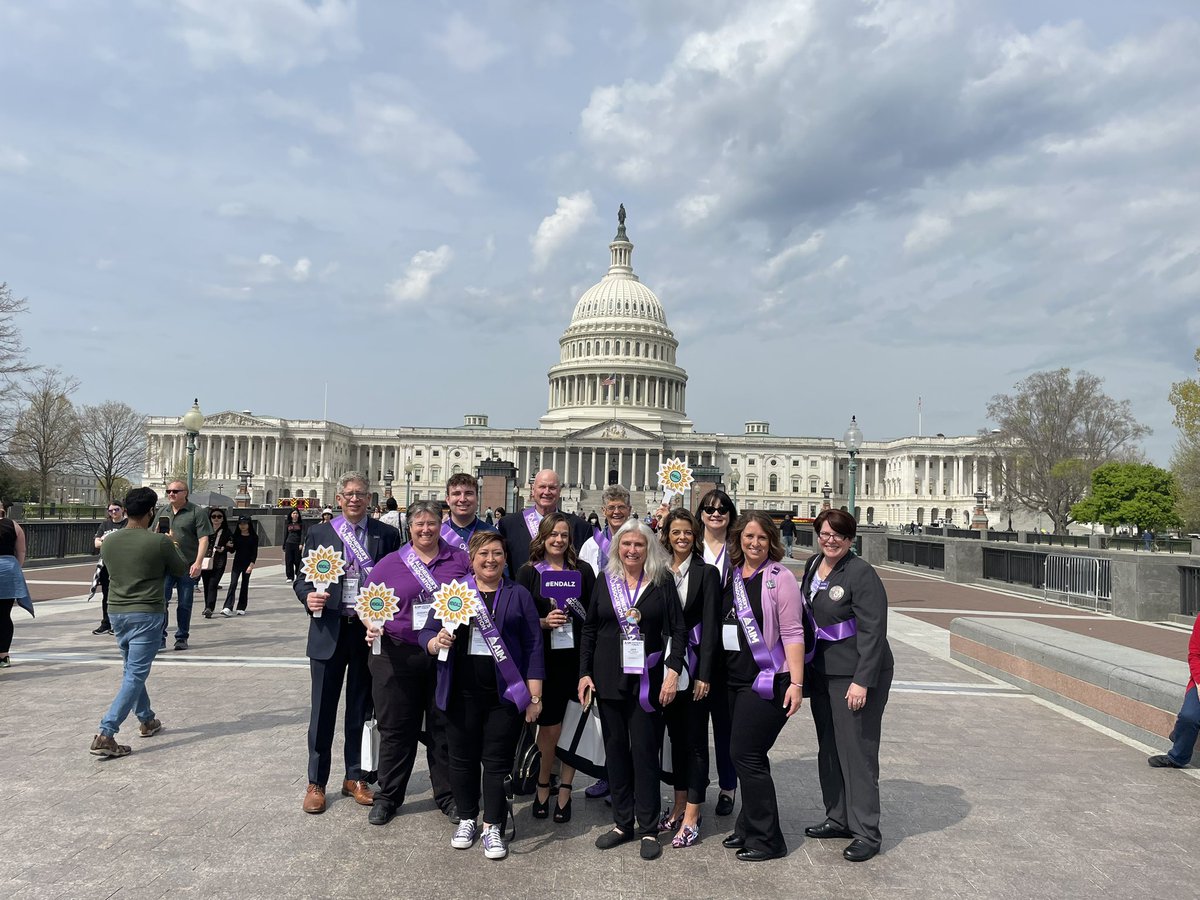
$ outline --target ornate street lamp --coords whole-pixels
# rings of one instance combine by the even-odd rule
[[[735,467],[730,471],[729,479],[731,498],[736,506],[737,501],[737,491],[741,478],[740,471]]]
[[[385,498],[392,498],[392,486],[394,479],[394,469],[388,468],[384,474],[385,494]]]
[[[856,422],[856,417],[852,415],[851,422],[845,431],[843,437],[843,443],[847,450],[850,458],[849,467],[849,485],[848,508],[850,515],[856,519],[855,510],[855,496],[857,464],[856,459],[857,453],[863,442],[863,435]]]
[[[986,533],[988,526],[988,522],[985,510],[985,504],[988,496],[986,491],[982,487],[978,487],[974,494],[976,505],[973,514],[971,524],[971,529]]]
[[[196,440],[204,423],[204,417],[198,405],[198,398],[196,398],[191,409],[183,416],[181,421],[187,436],[187,487],[190,495],[193,489],[194,475],[194,463],[197,446]]]
[[[821,490],[823,497],[822,511],[831,509],[831,503],[830,499],[832,492],[832,488],[827,480]]]
[[[414,466],[411,460],[407,460],[403,468],[406,484],[406,511],[411,502],[411,486],[414,469]]]

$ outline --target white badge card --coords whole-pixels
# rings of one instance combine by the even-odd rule
[[[574,646],[573,623],[569,621],[567,623],[550,631],[550,646],[552,650],[565,649],[570,649]]]
[[[722,636],[723,648],[727,651],[740,651],[738,635],[739,626],[735,623],[724,623],[722,629]]]
[[[347,574],[342,581],[342,600],[343,604],[352,603],[356,601],[359,591],[360,578],[358,574]]]
[[[491,652],[487,643],[479,628],[473,625],[470,627],[470,638],[469,655],[474,656],[491,656]]]
[[[422,599],[422,601],[413,603],[412,608],[412,630],[419,633],[426,625],[428,617],[432,607],[432,604],[426,600]]]
[[[642,639],[624,639],[622,643],[622,657],[624,670],[628,673],[631,669],[641,673],[645,667],[645,645]]]

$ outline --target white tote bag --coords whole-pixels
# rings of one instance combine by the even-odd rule
[[[380,738],[376,719],[370,718],[364,724],[361,741],[361,756],[360,767],[365,772],[373,772],[378,769]]]
[[[565,712],[562,730],[555,756],[565,763],[588,775],[597,778],[605,778],[605,764],[606,758],[603,735],[596,703],[592,703],[586,712],[577,701],[568,701]]]

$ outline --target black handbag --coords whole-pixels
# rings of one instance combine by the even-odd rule
[[[516,750],[511,778],[512,794],[519,796],[525,796],[533,793],[536,787],[541,765],[541,752],[536,743],[536,726],[529,723],[523,723]]]

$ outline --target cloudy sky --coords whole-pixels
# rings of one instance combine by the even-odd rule
[[[123,400],[149,415],[181,414],[198,394],[207,413],[234,407],[289,417],[320,417],[327,381],[330,418],[353,426],[459,425],[465,412],[487,412],[496,427],[532,426],[545,410],[547,372],[578,296],[605,272],[618,203],[625,203],[637,274],[662,300],[689,376],[688,411],[699,430],[740,433],[745,419],[768,418],[775,434],[840,435],[853,412],[870,440],[917,433],[917,396],[924,397],[924,433],[969,434],[986,425],[985,402],[1033,371],[1062,366],[1092,370],[1155,431],[1145,449],[1164,464],[1175,438],[1167,392],[1172,381],[1192,375],[1200,331],[1200,16],[1193,1],[923,0],[670,0],[576,3],[529,0],[405,3],[358,0],[0,0],[0,278],[31,305],[21,323],[33,362],[60,366],[81,378],[80,401]]]

